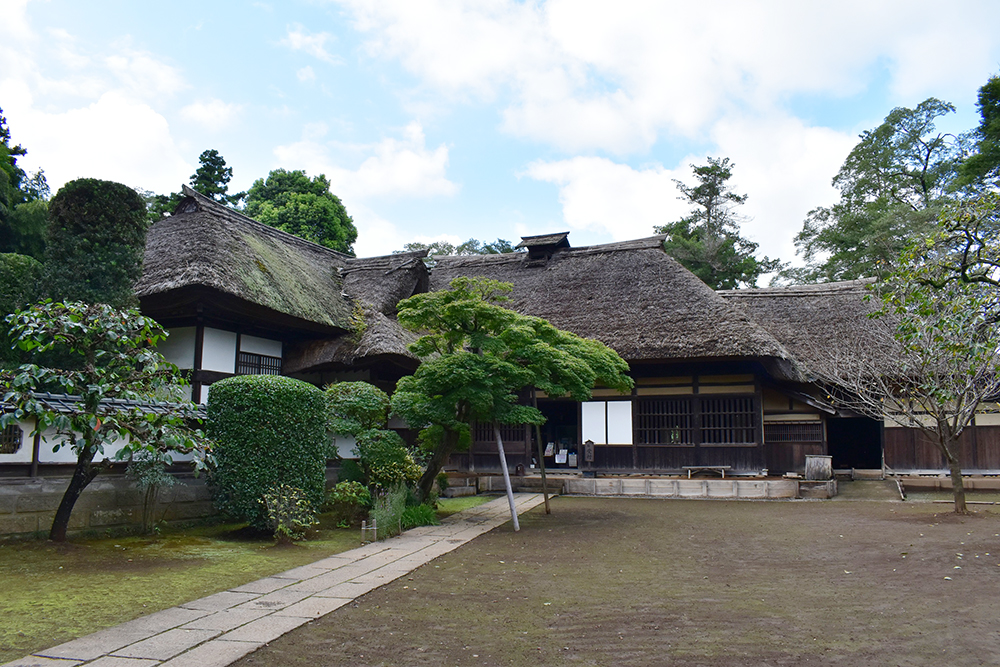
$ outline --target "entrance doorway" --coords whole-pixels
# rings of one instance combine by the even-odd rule
[[[538,407],[548,421],[541,426],[542,446],[544,453],[544,464],[547,469],[557,468],[578,469],[582,453],[580,449],[578,415],[579,403],[574,401],[539,401]],[[539,463],[537,459],[537,447],[534,443],[534,429],[532,429],[532,439],[531,460],[537,467]]]
[[[832,464],[834,469],[882,469],[882,422],[867,418],[832,418],[827,421],[828,450],[832,458]]]

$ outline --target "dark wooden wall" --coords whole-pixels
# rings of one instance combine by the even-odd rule
[[[886,466],[895,471],[922,470],[947,470],[947,466],[942,455],[935,444],[923,432],[916,429],[900,428],[885,428],[885,449],[884,453]],[[960,460],[964,471],[1000,471],[1000,426],[976,426],[966,429],[960,440]]]

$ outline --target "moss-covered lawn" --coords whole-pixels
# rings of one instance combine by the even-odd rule
[[[158,536],[77,539],[61,544],[44,541],[0,541],[0,664],[83,635],[147,614],[296,567],[360,545],[360,530],[335,528],[326,516],[312,539],[290,546],[276,546],[268,539],[253,539],[242,534],[237,525],[217,525],[168,530]],[[491,499],[482,497],[441,500],[441,517]]]
[[[553,514],[546,517],[538,507],[522,517],[519,534],[503,526],[330,614],[283,636],[237,663],[237,667],[412,665],[515,665],[718,666],[803,665],[963,667],[998,663],[1000,642],[1000,513],[986,505],[976,516],[959,517],[932,503],[874,502],[743,502],[561,497],[553,500]]]

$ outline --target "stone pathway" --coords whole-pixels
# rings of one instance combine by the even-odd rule
[[[442,525],[415,528],[388,540],[371,544],[235,588],[139,618],[63,644],[6,664],[2,667],[74,667],[78,665],[106,667],[224,667],[291,630],[347,604],[363,594],[403,576],[422,565],[509,521],[510,515],[505,496],[443,519]],[[515,503],[519,514],[543,503],[541,494],[516,494]]]

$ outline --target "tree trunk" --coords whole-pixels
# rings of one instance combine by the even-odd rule
[[[545,513],[547,515],[551,514],[547,484],[544,456],[540,427],[539,423],[534,425],[536,440],[536,447],[538,455],[538,462],[540,467]],[[532,388],[532,403],[534,408],[538,410],[537,395],[536,390]]]
[[[953,456],[949,450],[945,455],[949,465],[953,490],[955,512],[959,514],[968,514],[963,478],[961,470],[961,464],[957,456]]]
[[[96,476],[99,472],[99,468],[91,463],[97,450],[86,443],[78,456],[78,460],[69,484],[56,511],[50,531],[49,540],[63,543],[66,539],[69,521],[74,505],[83,491]]]
[[[514,531],[519,532],[519,523],[513,495],[512,487],[511,483],[500,431],[498,424],[494,421],[494,432],[497,444],[500,460],[511,516]]]
[[[433,452],[425,470],[418,483],[418,500],[424,504],[430,497],[437,476],[450,456],[456,449],[458,441],[458,432],[446,431],[439,446]]]

